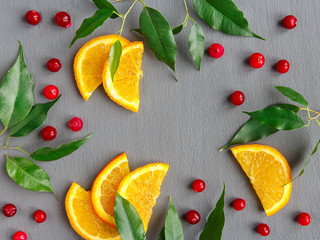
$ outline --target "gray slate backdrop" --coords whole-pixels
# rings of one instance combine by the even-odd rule
[[[308,239],[319,239],[320,206],[319,202],[320,172],[319,154],[315,156],[305,175],[294,183],[290,202],[283,210],[271,217],[267,218],[249,181],[229,151],[219,152],[219,148],[225,144],[248,118],[242,111],[253,111],[274,103],[286,102],[286,98],[271,87],[275,85],[285,85],[300,91],[315,109],[320,109],[319,82],[319,43],[320,5],[318,0],[261,0],[234,1],[244,12],[253,31],[267,39],[267,41],[252,38],[229,36],[211,29],[196,16],[191,0],[187,1],[191,15],[204,29],[206,51],[213,42],[221,43],[225,49],[225,55],[216,61],[205,53],[200,72],[197,71],[188,52],[187,38],[190,25],[177,36],[178,52],[176,69],[180,81],[176,83],[172,73],[166,65],[158,62],[152,52],[146,46],[143,59],[144,76],[141,82],[141,106],[138,115],[117,105],[108,98],[102,87],[98,88],[87,102],[82,99],[75,84],[72,67],[75,54],[84,43],[95,37],[114,33],[120,29],[121,19],[110,20],[89,37],[77,41],[72,48],[67,48],[83,19],[92,15],[97,10],[91,0],[10,0],[1,0],[0,13],[0,73],[1,79],[13,63],[18,53],[18,39],[23,43],[26,62],[35,80],[35,103],[48,101],[42,95],[43,88],[50,84],[58,85],[63,97],[50,112],[45,125],[55,126],[59,133],[53,142],[43,142],[38,129],[29,136],[10,140],[12,146],[23,144],[25,149],[30,152],[43,146],[55,147],[70,140],[83,137],[94,131],[94,136],[78,151],[59,161],[38,164],[46,170],[52,179],[52,184],[61,201],[57,201],[52,194],[27,191],[16,185],[5,173],[5,157],[0,162],[0,207],[9,202],[16,204],[19,213],[12,218],[6,218],[0,213],[0,240],[11,239],[14,231],[23,230],[28,234],[28,239],[64,240],[81,239],[70,226],[64,208],[65,195],[73,180],[88,190],[97,174],[110,160],[123,151],[127,153],[131,170],[152,162],[164,162],[170,164],[170,169],[166,177],[151,220],[147,240],[156,240],[163,224],[171,195],[180,216],[192,209],[198,210],[202,217],[201,222],[193,227],[182,220],[186,240],[195,240],[204,226],[206,218],[220,196],[224,180],[226,184],[226,223],[223,235],[224,240],[237,240],[260,239],[254,228],[260,221],[269,224],[271,233],[268,239]],[[320,136],[315,123],[310,128],[278,133],[258,142],[275,147],[288,159],[294,176],[298,173]],[[177,26],[185,19],[183,0],[163,0],[159,1],[146,1],[146,3],[162,12],[173,26]],[[139,2],[128,17],[123,35],[131,41],[143,39],[128,29],[137,28],[142,6]],[[254,52],[262,52],[267,60],[263,69],[255,70],[247,66],[247,58]],[[59,28],[53,21],[55,14],[60,11],[66,11],[72,16],[72,26],[68,29]],[[41,12],[42,20],[38,26],[28,25],[24,19],[25,13],[33,8]],[[278,24],[283,17],[292,13],[298,18],[298,26],[289,32]],[[243,90],[247,99],[242,106],[234,107],[227,99],[234,90]],[[84,120],[84,130],[74,133],[67,128],[67,121],[76,115]],[[311,213],[313,221],[309,227],[300,227],[294,219],[301,210]],[[274,64],[283,57],[292,64],[288,74],[280,75],[273,68]],[[54,57],[59,58],[64,66],[58,73],[50,73],[45,66],[47,61]],[[205,180],[207,187],[203,193],[195,194],[189,186],[196,177]],[[246,198],[247,206],[243,212],[237,212],[230,207],[232,200],[238,197]],[[48,218],[45,223],[36,224],[32,218],[33,211],[40,208],[47,212]],[[121,12],[125,12],[131,1],[114,4]],[[23,156],[18,152],[7,152],[11,156]],[[5,142],[5,134],[1,139],[1,145]]]

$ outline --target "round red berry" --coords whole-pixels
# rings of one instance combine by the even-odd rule
[[[300,213],[298,217],[298,221],[300,225],[305,226],[309,225],[312,220],[311,216],[307,213],[305,212],[301,212],[303,213]]]
[[[265,63],[265,59],[263,55],[260,53],[255,53],[251,55],[249,59],[249,63],[251,67],[255,68],[259,68],[263,67],[264,63]]]
[[[41,21],[41,17],[39,13],[35,10],[31,10],[27,12],[25,16],[27,22],[32,25],[36,25]]]
[[[46,220],[47,216],[45,212],[41,210],[36,210],[38,211],[35,211],[33,215],[34,219],[37,223],[42,223]]]
[[[43,128],[41,132],[41,137],[42,137],[44,141],[50,141],[56,138],[57,132],[55,128],[51,126],[46,126],[48,127]]]
[[[68,124],[69,128],[73,131],[80,131],[83,127],[83,123],[82,119],[78,117],[75,117],[71,119]]]
[[[268,236],[270,233],[270,229],[268,225],[266,224],[262,224],[264,223],[260,224],[259,224],[257,228],[257,232],[262,236]]]
[[[201,218],[199,213],[198,212],[194,210],[190,210],[190,211],[186,213],[185,218],[188,223],[193,225],[198,223],[199,222]]]
[[[43,91],[44,96],[48,99],[51,100],[53,100],[57,98],[59,94],[59,90],[56,86],[52,85],[49,85],[45,87]]]
[[[204,191],[205,187],[206,186],[204,181],[200,179],[197,179],[193,182],[192,187],[193,191],[197,193],[199,193],[203,191]]]
[[[279,73],[283,74],[289,71],[290,67],[290,65],[288,61],[283,59],[283,60],[278,61],[277,65],[276,63],[276,68]]]
[[[27,240],[27,236],[26,233],[22,232],[23,231],[20,231],[16,232],[13,236],[13,240]]]
[[[60,59],[53,58],[51,59],[47,62],[47,67],[49,71],[54,72],[58,72],[60,69],[62,65],[60,61],[58,60]]]
[[[235,199],[233,202],[233,208],[238,211],[240,211],[244,209],[246,205],[246,203],[244,199],[238,198],[239,199]]]
[[[7,217],[12,217],[16,214],[17,210],[16,206],[12,204],[6,204],[3,208],[3,214]]]
[[[212,44],[209,48],[209,55],[213,58],[218,58],[222,57],[224,53],[224,49],[222,45],[217,43]]]
[[[231,102],[235,105],[242,105],[245,100],[245,94],[244,96],[243,92],[239,91],[236,91],[232,93],[231,98]]]
[[[55,21],[57,25],[61,27],[68,28],[71,26],[71,19],[70,15],[66,12],[58,12],[55,16]]]
[[[296,17],[292,15],[289,15],[285,17],[282,22],[283,27],[287,28],[288,29],[292,29],[296,27],[297,23],[297,19]]]

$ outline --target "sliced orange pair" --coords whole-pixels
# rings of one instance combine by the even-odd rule
[[[290,198],[292,187],[291,179],[292,180],[291,171],[287,161],[280,152],[273,148],[268,146],[255,144],[253,145],[244,145],[231,148],[233,154],[250,180],[262,204],[267,216],[271,216],[283,208],[288,202]]]
[[[85,44],[78,52],[74,61],[74,69],[75,77],[79,91],[84,99],[87,101],[95,89],[96,89],[102,82],[106,92],[110,97],[114,101],[120,105],[132,111],[137,112],[139,108],[139,81],[142,77],[141,64],[142,64],[143,42],[135,42],[131,43],[127,40],[117,35],[106,35],[108,36],[99,37],[92,40]],[[123,49],[118,69],[112,81],[109,70],[109,54],[112,46],[119,38]]]

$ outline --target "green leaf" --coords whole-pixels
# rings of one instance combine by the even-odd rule
[[[70,142],[71,143],[61,145],[55,149],[48,147],[44,147],[37,150],[29,156],[38,161],[51,161],[59,159],[64,157],[72,153],[85,143],[93,134],[92,132],[91,134],[84,138]]]
[[[146,235],[144,229],[143,223],[138,213],[131,203],[122,197],[117,193],[116,192],[116,197],[114,209],[114,216],[117,228],[118,231],[121,238],[121,239],[130,240],[146,240]]]
[[[184,240],[183,230],[182,227],[181,222],[173,204],[171,197],[170,198],[170,206],[167,213],[165,223],[164,229],[165,235],[165,239],[176,240]]]
[[[172,29],[173,34],[176,35],[180,33],[183,29],[183,24],[180,25],[173,28]]]
[[[292,89],[288,87],[280,86],[278,86],[274,87],[284,95],[293,101],[294,101],[302,105],[303,106],[308,106],[308,103],[306,99],[299,93]]]
[[[61,95],[58,98],[53,101],[43,104],[38,104],[34,106],[33,107],[27,116],[27,117],[17,124],[11,127],[10,130],[9,136],[14,137],[21,137],[25,136],[29,134],[34,130],[41,126],[47,118],[47,114],[50,109],[59,99]]]
[[[133,31],[142,35],[140,28],[136,28],[138,29],[130,29]]]
[[[152,8],[148,7],[144,7],[140,15],[140,29],[142,34],[146,39],[147,44],[149,48],[153,51],[159,61],[161,61],[168,65],[175,72],[175,65],[177,49],[176,43],[173,34],[172,30],[168,22],[162,14],[158,11]]]
[[[34,100],[33,90],[34,86],[34,82],[33,78],[31,74],[28,70],[24,60],[23,53],[23,49],[21,43],[19,42],[20,47],[19,50],[19,54],[14,64],[10,69],[5,75],[0,85],[0,120],[5,127],[10,127],[18,123],[26,117],[30,111],[32,107]]]
[[[108,9],[112,10],[117,13],[118,13],[117,9],[109,2],[106,0],[92,0],[96,6],[100,9]],[[113,19],[118,17],[118,15],[117,14],[113,14],[112,13],[111,18],[113,18]]]
[[[320,144],[320,140],[319,140],[316,145],[308,159],[304,164],[303,167],[298,176],[297,176],[288,183],[292,182],[301,176],[302,176],[305,171],[305,169],[310,163],[312,156],[317,152],[319,144]],[[289,183],[284,184],[286,185]]]
[[[158,240],[165,240],[165,227],[163,227],[159,235]]]
[[[188,39],[189,49],[190,53],[198,69],[199,71],[200,69],[201,62],[204,54],[204,34],[200,26],[196,23],[190,28],[189,35],[189,41]]]
[[[219,151],[221,151],[225,149],[230,147],[232,145],[238,144],[242,144],[262,139],[275,133],[279,131],[277,129],[264,125],[257,121],[252,118],[250,118],[240,129],[236,134],[232,140]],[[300,108],[297,106],[289,104],[277,104],[272,106],[283,108],[294,112],[298,112]]]
[[[92,17],[85,19],[84,20],[81,25],[79,29],[76,31],[76,35],[75,36],[71,42],[69,48],[71,48],[74,43],[75,43],[77,39],[86,37],[90,35],[94,30],[103,25],[104,22],[112,15],[114,11],[110,9],[98,9]]]
[[[6,163],[6,169],[9,176],[11,178],[20,186],[28,190],[34,191],[45,192],[50,192],[54,193],[52,186],[51,186],[49,177],[47,173],[41,168],[35,164],[30,160],[26,158],[13,157],[9,157],[6,155],[7,160]]]
[[[230,35],[234,35],[254,37],[264,40],[265,39],[255,34],[249,27],[248,22],[245,17],[242,11],[230,0],[194,0],[194,6],[198,14],[209,26],[215,30],[221,31],[225,33]]]
[[[292,111],[282,108],[276,106],[272,106],[267,108],[253,112],[244,112],[262,124],[280,130],[292,130],[304,127],[305,125],[303,121],[298,115],[298,114]]]
[[[199,240],[220,240],[222,236],[222,232],[224,227],[225,221],[224,207],[225,187],[225,183],[224,186],[222,194],[216,205],[215,209],[212,211],[207,221],[205,228],[202,232],[200,236]]]
[[[109,67],[112,80],[113,80],[115,74],[118,68],[120,61],[122,53],[122,46],[120,40],[117,40],[112,46],[109,55]]]

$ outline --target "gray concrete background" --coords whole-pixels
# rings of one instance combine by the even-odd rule
[[[0,164],[0,207],[9,201],[18,207],[18,214],[12,218],[6,218],[0,213],[0,240],[11,239],[14,231],[23,230],[28,234],[28,239],[66,240],[81,239],[73,230],[68,222],[64,208],[64,197],[73,180],[89,190],[97,173],[114,157],[123,151],[127,153],[131,170],[152,162],[165,162],[171,165],[162,187],[162,193],[154,210],[147,239],[156,240],[164,221],[170,194],[181,217],[189,209],[198,210],[202,217],[201,222],[193,227],[182,220],[186,240],[198,239],[199,232],[203,229],[207,215],[214,206],[222,191],[222,182],[226,181],[226,223],[222,239],[260,239],[254,228],[259,222],[268,223],[272,231],[268,239],[318,239],[320,214],[319,195],[320,184],[318,154],[314,159],[304,176],[294,183],[290,202],[283,210],[271,217],[267,218],[248,180],[228,150],[221,153],[217,150],[228,141],[247,118],[241,111],[253,111],[274,103],[287,101],[271,87],[275,85],[285,85],[298,90],[305,95],[314,109],[319,109],[319,22],[320,3],[316,0],[259,0],[235,1],[244,12],[253,30],[268,40],[264,41],[252,38],[229,36],[210,29],[195,13],[191,0],[187,0],[191,15],[204,29],[206,50],[213,42],[220,42],[225,48],[225,55],[219,60],[210,59],[206,51],[200,73],[195,69],[187,49],[187,36],[190,25],[177,37],[178,51],[176,70],[180,81],[176,82],[167,66],[158,62],[152,52],[146,48],[143,59],[144,76],[141,82],[141,106],[138,114],[128,111],[112,102],[100,86],[86,103],[80,95],[75,83],[72,70],[73,58],[80,47],[89,40],[102,35],[115,33],[122,26],[119,19],[109,21],[87,38],[79,40],[69,51],[68,46],[83,19],[92,15],[97,10],[90,0],[57,0],[53,1],[19,0],[9,1],[1,0],[0,15],[0,76],[2,77],[13,63],[18,51],[18,39],[23,43],[26,62],[35,80],[35,102],[47,102],[41,92],[47,84],[57,85],[63,96],[50,113],[45,124],[56,126],[59,136],[48,144],[41,140],[39,128],[26,138],[11,139],[10,145],[14,146],[22,144],[27,151],[31,152],[41,146],[57,146],[70,140],[86,136],[92,131],[96,134],[82,148],[71,155],[58,161],[38,164],[47,171],[60,201],[56,201],[52,194],[30,192],[19,187],[6,175],[3,153]],[[314,123],[309,128],[279,133],[258,142],[277,148],[287,159],[292,169],[293,175],[297,174],[319,138],[317,127]],[[182,0],[145,1],[147,4],[161,11],[174,27],[184,21],[185,13]],[[128,29],[138,27],[138,18],[142,6],[138,3],[128,18],[123,35],[132,41],[142,39]],[[59,11],[67,11],[71,15],[73,26],[67,30],[54,25],[54,14]],[[262,52],[267,60],[263,69],[253,70],[245,61],[254,52]],[[42,21],[37,27],[25,23],[24,16],[29,9],[37,9],[42,14]],[[234,90],[243,90],[247,99],[242,106],[234,107],[227,99]],[[67,122],[72,116],[80,116],[84,121],[84,129],[76,134],[68,129]],[[290,31],[278,25],[282,18],[293,13],[298,19],[298,27]],[[308,228],[299,226],[294,219],[300,211],[308,211],[314,220]],[[291,69],[287,74],[279,75],[272,66],[283,57],[291,62]],[[50,73],[44,65],[51,57],[60,58],[64,67],[57,73]],[[192,192],[190,185],[195,178],[203,178],[208,186],[203,193],[197,194]],[[48,213],[47,222],[36,225],[31,216],[38,207]],[[247,200],[247,206],[243,212],[235,212],[230,205],[235,197],[241,197]],[[127,1],[114,5],[124,13],[131,3]],[[17,152],[7,152],[11,156],[22,156]],[[5,134],[0,140],[4,144]]]

